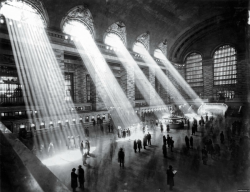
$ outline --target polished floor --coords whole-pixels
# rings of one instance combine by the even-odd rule
[[[188,153],[185,149],[185,142],[184,137],[192,135],[190,130],[170,130],[169,134],[165,130],[162,134],[159,129],[161,128],[157,127],[149,130],[152,136],[152,145],[145,147],[148,149],[142,149],[140,153],[135,153],[133,149],[133,134],[130,139],[118,139],[113,133],[97,133],[98,127],[94,131],[90,130],[90,137],[91,153],[87,160],[87,165],[83,166],[85,173],[85,191],[102,192],[118,192],[122,191],[131,192],[141,192],[168,191],[166,170],[170,164],[178,171],[174,179],[175,181],[174,191],[196,192],[234,192],[240,189],[250,189],[249,170],[245,170],[244,173],[235,173],[233,170],[233,164],[230,158],[230,152],[227,146],[227,139],[225,144],[221,146],[222,151],[220,157],[213,157],[209,156],[207,165],[203,165],[201,159],[202,135],[206,137],[206,129],[198,127],[198,132],[194,137],[194,149],[190,149]],[[65,151],[52,158],[43,159],[43,161],[52,172],[71,190],[70,177],[71,169],[82,164],[81,154],[79,149]],[[162,136],[168,134],[173,137],[174,142],[174,153],[168,149],[168,157],[164,158],[162,152]],[[121,147],[125,150],[125,168],[120,168],[118,161],[118,151]],[[213,143],[219,143],[218,137],[213,139]],[[198,154],[199,160],[196,160],[195,154]],[[83,191],[83,190],[77,187],[77,191]]]

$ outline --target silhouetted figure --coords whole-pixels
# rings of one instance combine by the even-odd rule
[[[170,144],[171,152],[173,152],[174,142],[175,141],[171,138],[173,137],[170,137]]]
[[[166,158],[167,156],[167,149],[166,145],[163,144],[162,148],[164,157]]]
[[[147,136],[145,135],[143,139],[143,145],[144,149],[146,149],[147,143]]]
[[[208,117],[207,113],[205,117],[206,121],[207,123],[208,121]]]
[[[87,152],[87,155],[89,155],[90,149],[90,144],[88,140],[86,140],[85,144],[85,148]]]
[[[224,135],[223,131],[221,131],[220,136],[221,145],[222,144],[224,144]]]
[[[80,164],[77,171],[78,175],[78,179],[80,186],[79,187],[84,189],[84,184],[85,180],[84,175],[84,171],[81,165]]]
[[[122,148],[120,148],[120,151],[118,153],[118,160],[120,164],[120,167],[124,167],[124,162],[125,154]]]
[[[133,146],[135,154],[137,151],[137,142],[138,141],[134,140],[134,146]]]
[[[170,165],[168,170],[167,171],[167,185],[169,185],[169,189],[172,190],[174,185],[174,174],[172,168],[172,166]]]
[[[192,130],[192,135],[195,135],[195,125],[193,123]]]
[[[167,125],[167,132],[171,131],[170,130],[170,127],[168,123]]]
[[[193,148],[193,138],[194,137],[190,136],[190,147]]]
[[[163,127],[162,122],[160,126],[161,132],[162,134],[163,131]]]
[[[142,143],[140,139],[138,139],[137,142],[137,144],[139,152],[140,154],[140,150],[142,147]]]
[[[82,157],[83,165],[87,165],[87,161],[86,163],[87,157],[87,153],[85,152]]]
[[[163,145],[166,145],[167,144],[167,140],[164,134],[163,139]]]
[[[96,123],[95,119],[93,119],[92,121],[93,123],[94,128],[96,124]]]
[[[73,167],[71,174],[71,186],[73,190],[73,192],[75,192],[78,185],[77,180],[77,174],[75,173],[76,169],[74,168]]]
[[[80,145],[80,149],[82,156],[83,154],[84,146],[83,141],[81,141]]]
[[[189,139],[186,135],[185,140],[185,141],[187,149],[189,149]]]
[[[169,135],[167,135],[167,143],[169,149],[171,143]]]
[[[189,131],[190,127],[190,122],[188,118],[187,120],[187,128]]]
[[[148,145],[151,145],[151,135],[148,131],[147,139]]]

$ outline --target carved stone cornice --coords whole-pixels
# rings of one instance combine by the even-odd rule
[[[145,32],[147,33],[144,33],[140,35],[136,38],[136,42],[142,43],[147,50],[149,51],[150,45],[150,36],[149,32]]]
[[[87,28],[89,30],[93,37],[95,36],[95,32],[94,28],[93,19],[91,12],[83,5],[79,5],[69,10],[63,18],[60,25],[61,30],[63,31],[63,28],[65,24],[71,21],[77,21],[83,23]]]

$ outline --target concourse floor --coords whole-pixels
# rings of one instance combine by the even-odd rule
[[[230,160],[230,154],[225,144],[221,146],[222,152],[220,157],[212,158],[209,154],[208,165],[203,165],[201,158],[202,139],[201,135],[203,130],[200,128],[194,137],[194,149],[185,150],[185,141],[184,137],[192,135],[190,130],[172,130],[168,133],[165,130],[162,134],[159,127],[149,130],[152,136],[152,145],[147,147],[140,152],[135,153],[133,149],[133,140],[125,139],[117,139],[115,135],[111,133],[103,134],[90,138],[91,152],[87,159],[87,165],[83,166],[82,163],[81,154],[79,149],[69,150],[58,156],[54,163],[47,162],[47,166],[71,191],[71,180],[70,176],[72,168],[82,165],[85,172],[85,191],[77,187],[77,191],[106,192],[144,192],[169,191],[169,187],[167,184],[167,178],[166,171],[169,165],[172,165],[174,169],[178,171],[174,179],[175,185],[172,191],[187,192],[235,192],[239,189],[250,189],[249,179],[249,172],[245,175],[237,176],[232,173],[232,164]],[[173,137],[174,142],[174,152],[167,151],[167,158],[164,158],[162,153],[163,135],[167,136],[167,134]],[[121,147],[125,150],[125,168],[120,168],[118,161],[118,152]],[[199,154],[201,159],[197,162],[194,158],[194,155],[197,151],[197,147],[200,147]],[[114,151],[110,147],[113,141]]]

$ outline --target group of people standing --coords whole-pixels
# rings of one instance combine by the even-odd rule
[[[85,180],[84,175],[84,170],[81,165],[79,165],[76,173],[76,169],[74,168],[72,169],[71,176],[71,186],[73,190],[73,192],[75,192],[77,187],[78,187],[78,181],[79,183],[79,188],[85,189],[84,188],[84,184]]]
[[[167,145],[171,150],[171,152],[173,152],[174,142],[173,138],[168,135],[167,134],[167,139],[164,134],[163,139],[163,144],[162,148],[164,157],[166,158],[167,156]]]
[[[140,154],[140,150],[142,149],[142,143],[145,150],[146,148],[146,146],[150,146],[151,144],[151,135],[148,131],[148,134],[145,134],[143,138],[143,143],[139,138],[138,140],[134,140],[134,146],[133,144],[134,152],[137,153],[137,148],[139,151]]]

